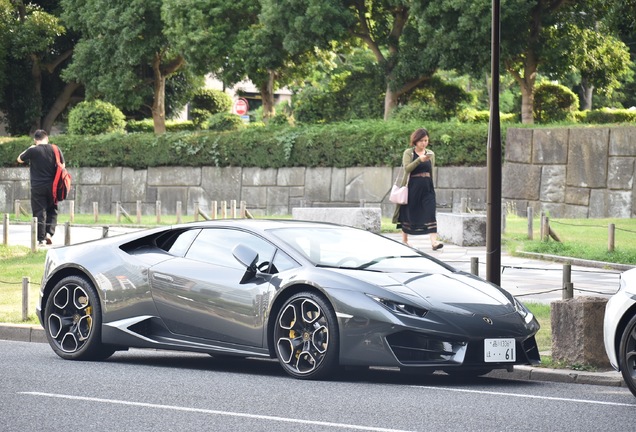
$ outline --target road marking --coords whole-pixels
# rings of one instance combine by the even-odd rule
[[[442,390],[456,392],[471,393],[478,394],[515,397],[522,398],[538,399],[558,401],[572,402],[592,404],[602,405],[635,407],[635,404],[598,401],[556,397],[509,393],[503,392],[486,391],[463,389],[429,386],[411,386],[415,388],[419,388],[437,390]]]
[[[414,432],[403,430],[382,428],[349,424],[328,422],[306,420],[254,414],[195,408],[156,404],[109,399],[68,395],[37,392],[20,392],[17,394],[55,398],[77,400],[131,406],[170,410],[188,412],[237,417],[292,423],[323,426],[328,427],[380,432]]]

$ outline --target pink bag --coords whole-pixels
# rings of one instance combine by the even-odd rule
[[[403,205],[407,204],[408,200],[408,186],[403,186],[401,187],[394,184],[392,187],[389,198],[389,201],[393,203]]]

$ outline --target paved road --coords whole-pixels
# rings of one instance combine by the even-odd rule
[[[135,349],[118,353],[103,362],[77,362],[60,360],[46,344],[6,341],[0,341],[0,400],[3,431],[48,431],[66,429],[101,431],[291,431],[445,431],[620,431],[633,430],[633,413],[636,408],[636,400],[626,388],[546,382],[502,380],[498,378],[454,379],[444,374],[429,376],[404,375],[393,369],[376,369],[344,375],[328,381],[301,381],[288,377],[276,362],[250,359],[231,362],[215,360],[207,355]]]
[[[523,301],[533,301],[547,303],[562,299],[563,273],[563,264],[535,259],[510,256],[504,252],[501,257],[502,270],[501,279],[501,286]],[[571,269],[571,280],[574,284],[574,296],[592,296],[609,297],[618,290],[620,271],[580,265],[573,265]],[[479,275],[486,277],[487,252],[485,247],[463,247],[447,244],[440,251],[431,251],[428,236],[410,236],[411,245],[456,267],[467,272],[471,272],[471,258],[476,257],[479,261]],[[72,226],[70,236],[72,244],[101,238],[103,234],[103,228],[98,226]],[[30,246],[30,225],[10,225],[8,244]],[[107,235],[112,236],[138,230],[138,228],[122,227],[110,227]],[[64,226],[58,226],[58,230],[53,239],[53,246],[63,245],[65,237]],[[400,240],[401,234],[387,234],[388,237]],[[3,238],[3,227],[0,225],[0,238]]]

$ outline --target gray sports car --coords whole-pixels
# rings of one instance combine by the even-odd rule
[[[298,379],[326,378],[339,366],[386,366],[426,373],[441,369],[449,374],[478,376],[495,369],[512,369],[514,364],[534,364],[540,362],[535,336],[539,326],[533,315],[508,292],[473,275],[461,272],[415,249],[372,232],[332,224],[285,220],[223,220],[164,227],[48,250],[37,312],[53,351],[66,360],[106,359],[116,351],[134,347],[191,351],[220,356],[277,358],[285,372]]]

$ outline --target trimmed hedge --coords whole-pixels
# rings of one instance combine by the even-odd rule
[[[82,136],[60,135],[51,137],[51,141],[63,148],[68,167],[91,166],[95,167],[120,166],[138,169],[156,166],[233,166],[272,168],[303,166],[309,167],[400,166],[402,152],[408,145],[409,136],[421,123],[405,123],[390,121],[354,121],[327,125],[295,126],[252,126],[228,132],[206,131],[172,132],[157,136],[151,133],[118,133],[94,136]],[[487,124],[430,123],[425,125],[428,129],[431,137],[430,148],[436,152],[436,165],[441,166],[486,166],[488,128]],[[0,166],[16,166],[16,156],[33,142],[29,136],[8,140],[0,145]]]

